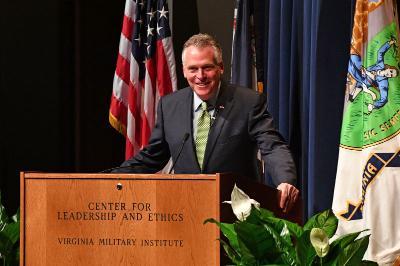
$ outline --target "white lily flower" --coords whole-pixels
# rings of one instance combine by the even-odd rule
[[[232,208],[233,211],[235,215],[240,221],[244,221],[250,215],[251,211],[252,205],[258,209],[259,209],[260,205],[258,202],[252,199],[240,189],[235,184],[231,194],[231,201],[225,201],[222,203],[227,203],[231,204]]]
[[[329,241],[328,237],[325,232],[325,231],[319,228],[312,228],[311,232],[310,233],[310,240],[316,252],[319,257],[324,257],[328,254],[329,250]]]

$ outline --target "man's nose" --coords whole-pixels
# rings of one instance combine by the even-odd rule
[[[199,79],[203,79],[205,78],[205,74],[204,69],[200,68],[199,68],[196,74],[196,77]]]

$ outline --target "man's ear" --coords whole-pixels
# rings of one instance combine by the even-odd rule
[[[219,64],[221,70],[221,74],[225,73],[224,72],[224,64],[222,63]]]

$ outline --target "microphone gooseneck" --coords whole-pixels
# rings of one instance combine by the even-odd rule
[[[169,171],[168,174],[172,174],[171,173],[175,166],[180,156],[184,146],[186,142],[190,135],[189,133],[185,133],[182,140],[181,145],[179,148],[175,161],[174,161],[172,166]]]

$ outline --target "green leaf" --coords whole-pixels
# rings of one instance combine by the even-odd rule
[[[258,263],[256,258],[249,249],[244,242],[239,239],[239,248],[241,255],[241,261],[239,265],[250,266],[259,264]]]
[[[5,265],[8,266],[14,266],[19,265],[19,249],[18,247],[14,249],[13,249],[11,253],[7,255],[7,257],[5,259]]]
[[[338,262],[338,265],[345,266],[360,265],[360,264],[365,253],[368,247],[369,241],[369,235],[368,235],[357,240],[350,244],[339,254],[337,262]]]
[[[281,258],[283,262],[284,262],[288,265],[296,265],[296,252],[291,241],[289,230],[287,228],[286,224],[281,221],[280,220],[281,226],[281,230],[280,234],[274,230],[275,229],[267,224],[264,224],[264,228],[271,234],[275,242],[275,244],[277,248],[281,254]]]
[[[286,224],[281,221],[282,227],[280,234],[277,234],[277,233],[273,228],[266,224],[264,226],[271,234],[275,241],[276,245],[276,247],[280,250],[281,254],[282,261],[287,265],[296,265],[296,250],[293,245],[288,228],[287,228]]]
[[[313,260],[316,256],[316,254],[315,250],[311,244],[310,239],[310,230],[306,230],[298,239],[296,245],[297,260],[299,265],[312,265]]]
[[[6,255],[11,253],[13,249],[14,244],[16,244],[19,238],[19,222],[17,223],[7,224],[4,228],[0,233],[0,254],[4,254]]]
[[[330,262],[334,263],[337,259],[339,255],[343,252],[344,248],[345,248],[351,244],[357,239],[361,232],[368,231],[366,230],[365,230],[357,232],[351,233],[341,236],[335,240],[330,244],[330,250],[327,256],[327,257],[324,258],[324,262],[329,263]]]
[[[265,258],[270,258],[274,260],[278,257],[279,251],[276,246],[273,238],[270,232],[263,226],[251,224],[244,221],[244,222],[235,223],[234,227],[238,237],[239,242],[240,250],[243,251],[243,246],[245,246],[251,254],[256,260],[262,260]]]
[[[281,219],[277,219],[277,220],[266,222],[262,224],[271,234],[274,237],[275,241],[284,242],[286,246],[287,245],[289,246],[293,246],[291,239],[290,231],[289,231],[287,226],[286,225]]]
[[[11,250],[12,244],[12,243],[10,239],[2,232],[0,232],[0,255],[1,253],[3,257],[4,256],[9,253],[10,248]]]
[[[297,239],[299,237],[303,234],[303,229],[298,224],[288,221],[287,220],[274,217],[265,217],[267,218],[263,218],[263,221],[271,225],[275,228],[276,231],[282,231],[284,225],[286,226],[292,236],[293,236]]]
[[[15,223],[8,224],[1,233],[1,234],[5,234],[11,242],[13,244],[14,244],[18,241],[19,237],[19,232],[20,226],[19,222],[13,222]]]
[[[18,207],[17,213],[14,215],[13,215],[11,219],[13,220],[11,221],[18,222],[20,221],[20,210]]]
[[[9,218],[4,207],[1,203],[1,191],[0,194],[0,230],[1,232],[4,228],[9,222]]]
[[[211,218],[204,221],[204,224],[209,223],[215,223],[220,229],[224,236],[228,239],[231,246],[235,251],[239,253],[240,251],[239,245],[238,242],[237,233],[236,233],[234,228],[234,224],[224,223],[219,222],[212,218]]]
[[[260,225],[260,219],[261,211],[254,207],[252,207],[250,214],[246,219],[245,222],[253,224]]]
[[[275,217],[274,213],[270,211],[263,208],[259,208],[258,213],[259,211],[259,217],[262,219],[271,217]]]
[[[220,239],[219,240],[220,242],[223,247],[226,254],[232,262],[239,266],[241,259],[241,258],[239,254],[227,243],[224,240]]]
[[[338,220],[331,210],[326,210],[311,217],[305,225],[304,224],[303,230],[310,230],[315,227],[320,228],[324,230],[330,239],[335,233],[337,228],[338,222]]]
[[[291,247],[293,246],[291,238],[291,235],[289,230],[287,224],[282,221],[281,220],[282,225],[282,229],[280,231],[280,236],[284,241],[284,242],[288,244],[286,245]]]
[[[343,249],[349,245],[350,244],[354,242],[360,234],[361,232],[368,231],[366,230],[357,232],[351,233],[341,236],[335,240],[331,243],[331,248],[333,249],[337,247],[341,249]]]

